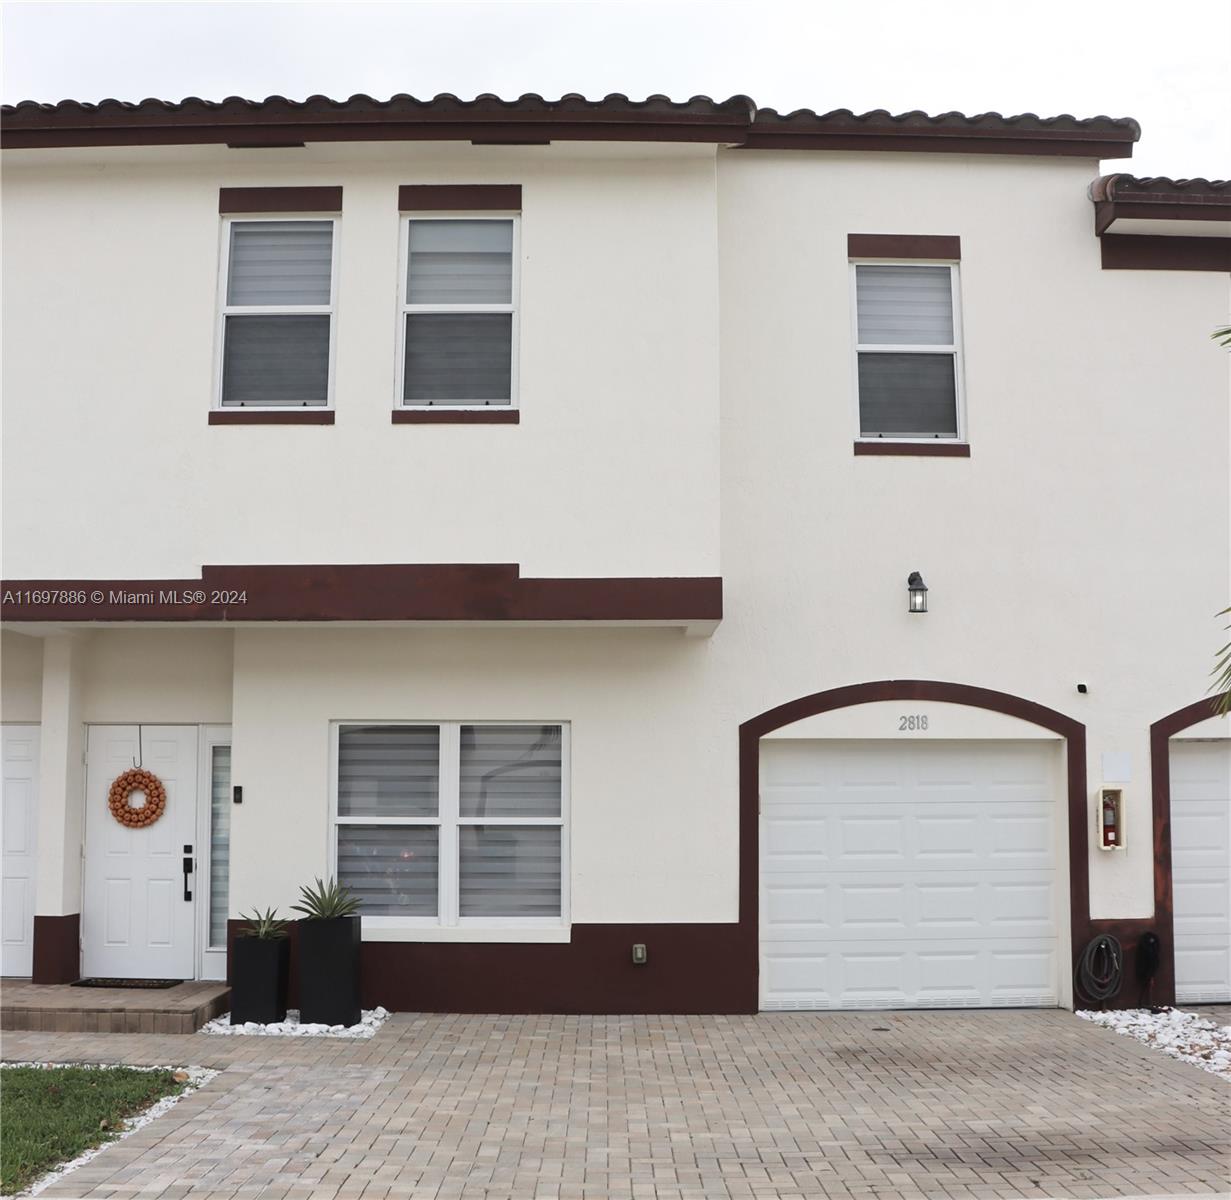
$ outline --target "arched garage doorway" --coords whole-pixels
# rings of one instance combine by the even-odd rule
[[[1231,747],[1222,730],[1215,730],[1213,738],[1196,741],[1173,740],[1212,721],[1224,696],[1217,696],[1186,705],[1151,725],[1151,759],[1155,904],[1154,923],[1164,948],[1154,995],[1158,1003],[1226,1003],[1231,996]]]
[[[1061,737],[1065,745],[1062,792],[1068,841],[1070,934],[1072,947],[1082,948],[1090,936],[1089,905],[1085,726],[1071,717],[1022,698],[984,688],[927,680],[887,680],[828,690],[780,705],[742,724],[740,734],[741,850],[740,873],[740,925],[748,931],[762,931],[760,900],[762,861],[761,834],[761,793],[762,739],[772,732],[823,712],[881,701],[933,701],[982,709],[1032,723]],[[826,995],[822,1004],[815,1001],[826,992],[823,978],[815,990],[800,981],[810,969],[803,956],[789,967],[800,969],[775,1007],[896,1007],[894,996],[904,996],[903,1006],[932,1006],[927,997],[907,996],[901,982],[892,981],[893,955],[876,946],[856,956],[867,966],[869,975],[849,996]],[[990,1003],[1029,1003],[1031,995],[1043,996],[1045,992],[1004,988],[992,981],[987,988],[965,986],[936,992],[940,1005],[981,1005],[989,994],[1001,996]],[[886,893],[893,891],[892,880],[879,879],[864,888],[872,905],[861,916],[871,925],[877,923],[876,881]],[[860,1002],[860,995],[870,998],[866,1004]]]

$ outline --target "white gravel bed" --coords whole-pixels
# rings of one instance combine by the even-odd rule
[[[1135,1038],[1174,1057],[1231,1080],[1231,1025],[1222,1025],[1193,1013],[1166,1007],[1156,1014],[1146,1009],[1110,1011],[1080,1011],[1076,1014],[1081,1018]]]
[[[218,1075],[219,1071],[197,1066],[109,1064],[70,1062],[13,1062],[0,1064],[0,1069],[11,1067],[33,1067],[44,1069],[71,1067],[103,1071],[123,1067],[131,1070],[146,1071],[166,1070],[172,1072],[184,1088],[180,1093],[164,1097],[143,1111],[125,1120],[111,1139],[85,1152],[42,1176],[27,1190],[17,1194],[18,1197],[33,1197],[95,1158],[109,1147],[130,1136],[174,1107],[180,1100]]]
[[[311,1036],[321,1037],[362,1039],[371,1038],[384,1023],[390,1014],[382,1006],[372,1010],[363,1010],[361,1022],[353,1026],[331,1025],[316,1023],[300,1023],[298,1010],[288,1010],[287,1021],[265,1024],[250,1022],[232,1026],[228,1013],[205,1024],[198,1032],[216,1035],[226,1035],[298,1037]]]

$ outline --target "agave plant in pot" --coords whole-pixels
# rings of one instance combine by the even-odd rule
[[[262,913],[258,908],[252,915],[242,917],[248,924],[238,930],[233,947],[231,966],[231,1024],[242,1024],[247,1022],[272,1023],[285,1021],[287,1010],[289,948],[287,921],[278,918],[272,908]]]
[[[360,1022],[359,977],[361,929],[360,900],[334,878],[325,883],[318,877],[313,885],[301,887],[301,902],[291,907],[304,915],[298,922],[298,979],[301,1022],[350,1026]]]

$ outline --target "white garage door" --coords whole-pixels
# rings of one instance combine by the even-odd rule
[[[1053,742],[845,742],[810,740],[765,740],[761,748],[761,995],[764,1009],[1054,1006],[1058,1003],[1056,871],[1058,744]]]
[[[1178,1002],[1231,1002],[1231,742],[1171,742],[1171,809],[1176,987]]]

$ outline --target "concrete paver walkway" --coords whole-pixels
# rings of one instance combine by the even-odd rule
[[[1057,1010],[964,1013],[764,1014],[754,1017],[618,1017],[397,1015],[370,1041],[14,1032],[4,1035],[5,1059],[197,1064],[222,1068],[222,1074],[159,1119],[45,1192],[45,1196],[409,1200],[777,1200],[1157,1196],[1231,1191],[1231,1089],[1224,1080]]]

